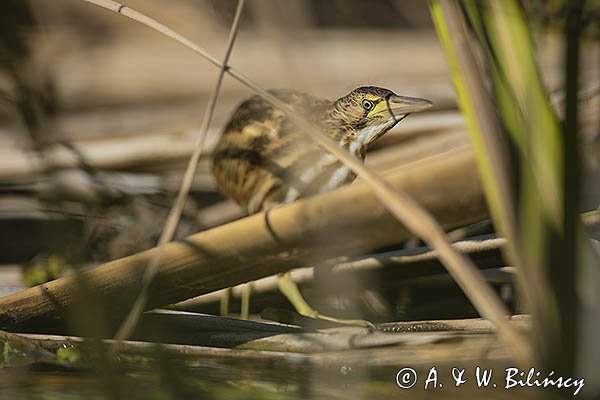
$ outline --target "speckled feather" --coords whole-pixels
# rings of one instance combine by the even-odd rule
[[[231,197],[251,214],[278,204],[290,202],[299,198],[330,190],[353,181],[356,175],[336,159],[313,142],[280,111],[259,96],[254,96],[241,104],[231,117],[213,154],[213,171],[219,188]],[[271,90],[272,94],[292,107],[299,113],[321,128],[327,135],[360,158],[364,159],[367,146],[396,124],[397,119],[384,120],[368,117],[361,103],[365,99],[382,102],[393,92],[379,87],[361,87],[334,102],[292,90]]]

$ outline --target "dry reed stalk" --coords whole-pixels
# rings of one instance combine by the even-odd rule
[[[274,209],[267,214],[261,213],[187,237],[181,241],[165,244],[163,262],[149,294],[148,309],[164,306],[196,296],[289,270],[299,265],[307,265],[344,254],[351,256],[373,251],[377,247],[396,244],[413,236],[391,216],[363,182],[351,185]],[[19,331],[33,325],[47,329],[55,325],[52,318],[66,315],[77,306],[78,282],[83,280],[89,289],[85,297],[97,299],[113,322],[122,319],[140,288],[140,278],[157,249],[155,248],[83,271],[78,275],[65,277],[0,299],[0,327]],[[447,230],[486,219],[488,215],[481,189],[477,184],[478,176],[471,153],[464,152],[438,158],[406,170],[402,173],[389,177],[390,182],[418,199],[438,218]]]
[[[195,51],[216,66],[227,71],[227,73],[264,98],[282,111],[310,137],[322,147],[348,166],[364,180],[386,208],[410,230],[439,252],[441,261],[476,308],[481,316],[489,320],[497,327],[499,336],[515,359],[523,365],[528,365],[532,359],[532,351],[526,339],[510,326],[506,319],[509,312],[468,258],[453,248],[439,225],[429,213],[404,192],[396,189],[367,167],[363,163],[321,132],[318,127],[296,114],[294,110],[232,67],[222,64],[202,48],[164,25],[132,9],[111,0],[84,0],[128,17],[146,25],[181,43]]]

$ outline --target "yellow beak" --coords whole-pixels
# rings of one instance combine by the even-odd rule
[[[387,113],[391,117],[397,118],[407,114],[422,111],[430,107],[434,104],[429,100],[420,98],[394,95],[391,95],[386,99],[378,103],[368,115],[371,116],[382,113]]]

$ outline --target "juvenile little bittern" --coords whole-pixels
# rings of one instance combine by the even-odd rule
[[[277,205],[291,202],[299,198],[331,190],[353,181],[356,176],[354,172],[312,141],[281,112],[259,96],[254,96],[241,104],[234,113],[226,127],[214,153],[213,171],[219,188],[238,203],[250,214],[265,210]],[[367,147],[393,127],[408,114],[424,110],[433,104],[425,99],[399,96],[387,89],[371,86],[357,88],[334,102],[292,90],[272,90],[272,94],[319,127],[327,135],[356,156],[364,160]],[[302,315],[343,323],[366,325],[366,321],[352,320],[342,320],[325,316],[314,310],[305,302],[289,274],[279,275],[279,288]]]

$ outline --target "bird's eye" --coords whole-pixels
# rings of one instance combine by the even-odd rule
[[[363,100],[362,103],[363,108],[368,111],[372,110],[373,109],[375,105],[372,101],[368,100]]]

